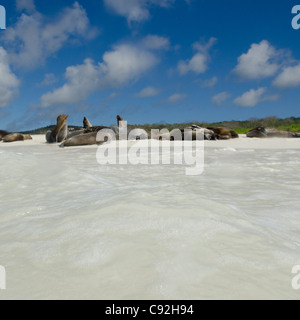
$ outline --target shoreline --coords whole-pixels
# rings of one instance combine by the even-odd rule
[[[240,137],[236,139],[225,140],[209,141],[204,141],[205,148],[222,148],[245,149],[273,149],[271,150],[281,149],[285,150],[292,149],[300,149],[300,143],[297,138],[247,138],[246,135],[240,135]],[[5,148],[23,147],[22,148],[37,146],[45,146],[53,148],[53,147],[58,148],[61,150],[65,150],[77,148],[83,149],[90,148],[97,149],[98,145],[82,146],[59,148],[60,144],[48,144],[45,139],[45,135],[32,135],[33,140],[20,141],[9,143],[0,142],[0,149]],[[135,143],[131,140],[131,144]]]

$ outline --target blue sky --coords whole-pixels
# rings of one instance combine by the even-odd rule
[[[270,116],[285,117],[300,117],[300,30],[294,30],[291,24],[293,17],[292,8],[299,3],[295,1],[277,0],[273,1],[201,0],[90,0],[83,1],[52,0],[0,0],[0,4],[6,8],[7,30],[0,30],[0,128],[15,131],[31,129],[55,123],[57,115],[67,112],[70,124],[81,125],[83,117],[87,116],[94,125],[106,125],[115,124],[115,115],[120,114],[130,123],[145,123],[240,120]]]

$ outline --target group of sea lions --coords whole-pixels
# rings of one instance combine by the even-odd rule
[[[107,133],[112,132],[118,140],[121,136],[120,130],[126,127],[125,123],[122,117],[118,115],[117,118],[117,126],[106,127],[104,126],[93,126],[88,119],[84,116],[83,124],[83,128],[75,131],[69,131],[68,125],[67,123],[68,115],[59,115],[54,129],[46,133],[46,139],[47,143],[61,143],[61,147],[92,145],[102,143],[97,138],[99,131],[103,131]],[[199,139],[203,140],[226,140],[239,138],[238,133],[233,130],[222,128],[202,128],[196,125],[193,125],[183,130],[175,130],[170,133],[159,133],[155,135],[140,129],[134,129],[134,139],[147,139],[150,137],[154,139],[165,140],[183,140],[181,139],[195,140]],[[271,128],[258,127],[247,132],[246,136],[249,138],[268,138],[272,137],[287,138],[300,138],[300,133],[275,129]],[[0,141],[7,142],[23,141],[33,139],[30,135],[9,132],[0,130]],[[130,135],[125,137],[125,139],[130,139]],[[107,141],[108,137],[102,141]]]
[[[54,130],[47,132],[46,139],[48,143],[62,143],[62,147],[74,146],[91,145],[98,144],[97,137],[98,132],[102,130],[112,130],[119,139],[120,130],[125,126],[123,118],[118,115],[117,118],[117,126],[108,127],[100,126],[93,126],[88,119],[84,117],[82,129],[70,133],[68,130],[67,120],[68,116],[62,115],[57,118],[57,124]],[[222,128],[202,128],[196,125],[194,125],[183,130],[180,130],[179,135],[177,135],[178,140],[186,139],[195,140],[199,139],[210,140],[226,140],[239,138],[238,133],[233,130]],[[270,128],[258,127],[249,131],[246,135],[249,138],[266,138],[271,137],[294,138],[300,138],[300,133],[297,133],[289,131],[284,131]],[[156,139],[176,140],[176,134],[168,133],[160,133],[156,136],[143,130],[135,129],[135,135],[140,139],[148,139],[148,137]],[[185,131],[188,130],[188,135]]]
[[[88,119],[84,116],[83,124],[83,128],[79,130],[73,131],[69,131],[67,121],[68,115],[60,115],[57,119],[56,127],[51,131],[46,132],[46,141],[49,143],[62,143],[61,147],[75,146],[92,145],[97,144],[97,135],[100,130],[107,129],[112,129],[112,128],[101,126],[92,126]]]
[[[5,131],[0,130],[0,141],[2,141],[6,143],[18,141],[32,140],[32,137],[29,135],[17,133],[12,133]]]
[[[274,137],[281,138],[300,138],[300,133],[289,131],[280,130],[272,128],[257,127],[247,132],[246,136],[249,138],[270,138]]]
[[[57,119],[56,127],[53,130],[46,133],[46,141],[49,143],[62,143],[61,146],[64,147],[75,146],[92,145],[100,143],[97,139],[98,132],[102,130],[105,132],[113,132],[118,140],[120,137],[120,130],[125,127],[124,119],[118,115],[117,118],[117,126],[106,127],[104,126],[93,126],[88,119],[84,117],[82,129],[71,132],[68,131],[67,119],[68,115],[60,115]],[[222,128],[204,128],[194,125],[186,129],[169,133],[159,133],[156,135],[141,129],[134,129],[134,138],[141,140],[150,138],[162,140],[180,140],[184,139],[195,140],[199,139],[210,140],[223,140],[227,139],[238,138],[239,136],[235,131]],[[130,135],[125,137],[130,139]]]

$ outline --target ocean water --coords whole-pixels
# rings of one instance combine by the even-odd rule
[[[300,157],[299,150],[265,149],[241,149],[217,147],[211,141],[205,149],[205,169],[203,174],[198,176],[186,176],[184,166],[168,165],[99,165],[96,160],[96,147],[63,149],[46,145],[0,148],[0,264],[6,268],[6,290],[0,290],[0,299],[300,299],[300,292],[292,289],[292,267],[300,264],[300,195],[299,173]]]

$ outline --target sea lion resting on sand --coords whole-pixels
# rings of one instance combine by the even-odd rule
[[[212,131],[217,135],[217,139],[222,140],[227,140],[232,139],[239,138],[239,135],[234,131],[229,129],[223,128],[207,128]]]
[[[0,141],[2,141],[6,143],[14,142],[19,141],[32,140],[32,137],[29,135],[22,134],[18,133],[12,133],[5,131],[0,130]]]
[[[97,140],[97,136],[98,132],[104,129],[112,129],[107,127],[101,126],[92,126],[92,125],[87,118],[88,117],[84,117],[83,124],[84,129],[75,131],[71,133],[68,134],[61,145],[61,147],[78,146],[93,145],[99,143]]]
[[[29,135],[17,133],[11,133],[3,137],[3,142],[8,143],[19,141],[32,140],[32,137]]]
[[[100,143],[97,140],[98,131],[105,129],[109,129],[111,128],[103,127],[92,127],[90,128],[79,132],[79,134],[74,134],[72,137],[71,135],[62,143],[61,147],[80,146],[90,145],[94,145]]]
[[[60,115],[57,119],[57,124],[53,131],[48,131],[46,134],[46,141],[49,143],[60,143],[66,139],[68,135],[68,126],[66,121],[68,117],[68,115]]]
[[[257,127],[247,132],[246,136],[249,138],[270,138],[274,137],[281,138],[300,138],[300,133],[293,132],[289,131],[280,130],[272,128]]]
[[[198,139],[203,140],[217,140],[217,135],[212,130],[205,128],[200,127],[196,125],[192,125],[192,126],[187,128],[183,130],[181,130],[182,136],[182,140],[186,139],[188,140],[192,140],[194,141]],[[185,132],[186,130],[190,131],[187,135]]]

